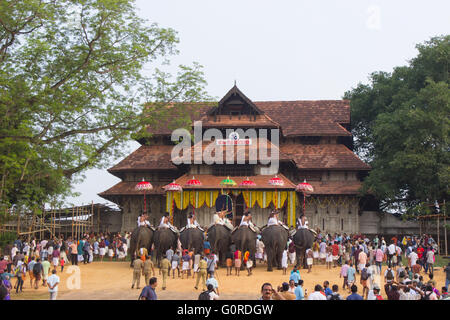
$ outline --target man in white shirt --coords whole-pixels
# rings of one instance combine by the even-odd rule
[[[146,213],[142,213],[138,218],[137,222],[138,226],[138,227],[143,226],[150,226],[150,222],[148,220],[148,215]]]
[[[396,252],[396,245],[393,243],[391,243],[387,248],[387,263],[389,267],[392,267],[392,259]]]
[[[49,289],[50,296],[50,300],[56,300],[57,295],[58,291],[58,287],[60,280],[60,278],[56,275],[56,271],[55,269],[52,271],[52,275],[48,277],[47,281],[47,285]]]
[[[12,260],[17,253],[18,251],[17,245],[15,243],[13,247],[11,250],[11,258]]]
[[[320,285],[316,285],[314,290],[315,290],[314,292],[309,295],[308,300],[327,300],[325,294],[320,291],[322,291],[322,287]]]
[[[206,284],[206,285],[209,291],[209,286],[212,285],[213,289],[218,296],[219,292],[218,283],[216,279],[215,279],[213,274],[210,274],[210,278],[207,279]]]
[[[219,300],[219,295],[215,292],[213,284],[208,284],[207,287],[208,292],[209,290],[210,300]]]
[[[417,253],[414,251],[412,251],[409,256],[410,262],[410,267],[412,267],[417,263],[418,257]]]

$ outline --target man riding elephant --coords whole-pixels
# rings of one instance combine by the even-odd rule
[[[138,251],[142,248],[146,248],[148,253],[149,251],[150,253],[154,238],[154,229],[150,226],[151,227],[143,226],[135,228],[131,235],[130,242],[129,253],[131,257],[131,262],[133,262],[139,254]]]
[[[300,218],[303,224],[297,230],[293,236],[293,240],[296,248],[296,254],[297,266],[300,267],[307,268],[305,254],[307,249],[311,248],[315,237],[313,231],[305,227],[305,218],[303,214]]]
[[[249,251],[250,257],[253,261],[253,264],[256,265],[255,252],[256,254],[256,241],[257,233],[255,227],[251,224],[249,222],[251,218],[251,214],[252,213],[248,212],[243,216],[248,218],[241,220],[241,225],[232,232],[231,238],[232,242],[236,245],[236,247],[239,251],[244,252]],[[244,266],[241,266],[242,270]]]
[[[273,266],[276,266],[278,270],[282,269],[281,263],[283,251],[284,251],[287,245],[289,235],[289,231],[282,225],[277,224],[265,227],[262,231],[261,235],[261,239],[264,244],[265,251],[267,255],[267,271],[272,271]]]
[[[180,234],[180,238],[181,244],[183,249],[192,250],[190,249],[195,249],[195,254],[201,253],[203,249],[204,235],[204,231],[198,224],[195,220],[195,217],[191,212],[188,216],[188,225],[184,228],[181,229]]]

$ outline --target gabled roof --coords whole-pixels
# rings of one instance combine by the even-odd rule
[[[218,111],[222,108],[226,107],[227,102],[231,98],[236,98],[240,100],[241,100],[252,108],[256,114],[263,114],[264,112],[257,107],[251,100],[240,91],[236,85],[234,85],[220,101],[219,100],[218,106],[208,111],[207,115],[212,115],[217,114]]]
[[[313,145],[291,144],[284,144],[280,146],[281,152],[291,158],[299,169],[320,169],[343,170],[369,170],[372,168],[360,159],[349,149],[345,145],[339,144],[325,144]]]

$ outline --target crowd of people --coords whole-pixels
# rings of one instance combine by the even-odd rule
[[[70,262],[73,266],[80,263],[87,264],[93,262],[94,260],[103,261],[106,254],[111,262],[114,259],[118,261],[125,260],[130,241],[131,234],[127,231],[122,235],[119,233],[114,234],[106,233],[87,233],[78,239],[69,238],[65,240],[63,236],[38,241],[35,237],[28,242],[18,238],[12,245],[11,251],[0,254],[0,272],[1,284],[0,288],[5,295],[2,299],[7,300],[11,300],[11,291],[20,294],[26,286],[25,280],[29,278],[30,288],[38,289],[40,285],[44,287],[48,287],[51,299],[56,299],[60,279],[57,275],[58,267],[62,273],[65,265]],[[14,277],[16,281],[13,287],[12,283]]]
[[[306,252],[307,273],[311,272],[315,265],[324,265],[327,269],[336,270],[342,280],[341,284],[329,284],[328,280],[316,285],[314,292],[308,294],[303,288],[303,281],[297,268],[295,246],[292,240],[287,241],[281,262],[284,276],[288,274],[288,265],[294,266],[286,282],[274,288],[268,283],[264,284],[261,291],[263,299],[267,298],[270,290],[270,299],[282,299],[335,300],[344,299],[339,291],[340,287],[348,294],[347,299],[364,299],[371,300],[382,299],[380,289],[384,288],[387,298],[391,300],[420,299],[448,299],[447,289],[450,282],[450,265],[445,267],[446,278],[445,287],[438,288],[434,279],[434,267],[436,256],[437,245],[433,238],[428,235],[385,239],[377,236],[371,239],[362,235],[330,234],[315,230],[316,236],[314,243]],[[11,299],[11,293],[20,294],[27,285],[29,276],[29,288],[48,287],[51,299],[56,299],[59,281],[58,272],[63,272],[66,263],[74,265],[90,263],[94,261],[103,261],[106,255],[108,260],[125,261],[132,233],[126,232],[122,234],[94,233],[84,234],[79,240],[58,238],[47,239],[39,241],[35,238],[28,242],[17,239],[8,253],[0,255],[1,290],[7,292],[4,299]],[[213,299],[219,299],[219,290],[215,272],[219,259],[218,254],[212,251],[210,243],[205,239],[202,252],[191,250],[183,250],[179,244],[177,248],[171,248],[164,253],[158,275],[162,277],[162,291],[167,288],[167,279],[178,277],[182,279],[196,278],[195,290],[202,289],[199,298],[204,299],[207,295]],[[157,294],[148,288],[157,286],[155,267],[153,263],[153,251],[141,247],[140,254],[133,262],[133,277],[132,288],[140,289],[140,276],[145,276],[145,287],[140,296],[150,299]],[[248,251],[242,252],[232,244],[225,258],[226,264],[226,276],[240,276],[241,266],[245,267],[247,276],[252,276],[253,260]],[[264,244],[259,236],[257,237],[255,259],[261,263],[267,260]],[[387,265],[386,271],[382,273],[382,263]]]
[[[289,300],[383,300],[380,289],[383,287],[388,300],[449,300],[448,287],[450,283],[450,263],[442,269],[446,276],[445,286],[438,288],[434,276],[435,254],[438,246],[430,235],[416,236],[393,237],[387,241],[384,237],[375,236],[372,240],[361,235],[336,234],[333,236],[317,231],[317,236],[311,248],[306,251],[308,269],[307,273],[311,272],[312,266],[317,264],[326,265],[327,269],[338,268],[339,275],[343,280],[341,286],[347,296],[341,296],[338,283],[330,286],[329,281],[325,281],[321,284],[316,284],[312,293],[308,295],[304,289],[299,270],[295,267],[290,273],[289,282],[285,282],[275,290],[270,283],[264,283],[261,289],[261,299]],[[295,250],[292,250],[292,242],[288,242],[282,258],[283,270],[285,270],[288,256],[292,263],[295,261]],[[382,263],[387,264],[387,269],[382,273]]]

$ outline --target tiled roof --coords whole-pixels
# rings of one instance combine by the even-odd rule
[[[315,195],[357,195],[361,187],[362,183],[358,181],[328,181],[324,182],[312,181],[308,181],[313,187],[315,191],[310,194]]]
[[[370,166],[357,157],[353,152],[344,145],[340,144],[325,144],[313,145],[291,144],[285,144],[280,146],[281,152],[293,159],[299,169],[325,169],[344,170],[348,169],[355,170],[370,170]]]
[[[309,136],[316,135],[349,136],[351,135],[340,123],[350,124],[350,104],[348,100],[319,100],[317,101],[276,101],[254,102],[256,106],[262,110],[275,121],[281,125],[284,136],[290,136],[294,135]]]
[[[220,128],[231,128],[235,127],[240,128],[247,128],[245,127],[254,128],[278,128],[281,126],[265,114],[262,115],[243,115],[239,116],[235,115],[230,116],[230,115],[204,116],[200,119],[203,127]]]
[[[350,104],[348,100],[318,100],[316,101],[277,101],[255,102],[253,103],[266,114],[269,120],[264,120],[261,123],[262,127],[266,126],[272,123],[280,125],[283,136],[351,136],[351,133],[346,130],[341,124],[350,124]],[[206,119],[206,114],[212,107],[211,103],[207,104],[199,103],[195,104],[185,105],[183,110],[180,107],[168,109],[168,112],[160,112],[157,117],[158,121],[152,126],[149,126],[148,132],[157,135],[170,135],[173,130],[179,127],[182,121],[178,119],[181,113],[191,118],[192,123],[203,118]],[[223,125],[217,124],[218,128],[232,125],[236,126],[237,122],[230,122],[229,117],[222,117]],[[252,123],[241,120],[242,126],[250,127]],[[212,126],[209,119],[205,126]]]
[[[142,146],[120,162],[108,170],[110,173],[114,172],[130,170],[176,170],[177,167],[171,163],[171,152],[174,145],[153,145],[149,146]]]
[[[136,190],[135,188],[139,181],[134,182],[124,181],[118,183],[109,189],[103,192],[98,194],[99,196],[103,197],[119,195],[144,195],[144,190]],[[162,189],[162,185],[157,186],[153,184],[153,190],[146,190],[145,193],[146,195],[157,194],[163,194],[166,192]]]
[[[242,189],[248,189],[245,187],[239,186],[240,183],[248,178],[252,181],[256,183],[256,186],[250,189],[265,189],[276,190],[274,189],[283,190],[289,189],[293,190],[295,188],[295,184],[291,182],[288,178],[281,174],[276,175],[284,181],[284,186],[280,186],[276,187],[268,183],[269,180],[275,176],[273,175],[261,175],[245,177],[241,176],[230,176],[229,178],[235,181],[237,185],[233,187],[221,187],[220,182],[229,177],[225,176],[203,175],[202,174],[194,175],[195,179],[199,180],[202,184],[200,186],[196,186],[192,187],[186,186],[187,181],[188,181],[194,177],[191,175],[186,174],[175,180],[179,184],[185,189]]]
[[[206,163],[213,162],[215,154],[214,148],[221,148],[223,156],[222,160],[225,165],[226,161],[237,163],[237,158],[242,156],[242,159],[245,159],[245,163],[249,163],[249,159],[258,161],[259,163],[271,160],[275,160],[270,158],[273,153],[277,154],[278,152],[279,161],[290,161],[292,157],[280,152],[279,148],[266,139],[260,138],[258,139],[252,139],[252,145],[236,146],[229,146],[213,145],[217,142],[211,141],[212,142],[203,141],[201,152],[202,153],[196,152],[197,146],[191,146],[191,161],[198,157],[198,159],[203,159],[203,163],[205,163],[205,154],[210,155],[212,157],[211,161],[206,161]],[[267,146],[267,152],[259,152],[259,148],[260,144],[265,147]],[[232,150],[235,152],[227,152],[227,150]],[[178,158],[174,158],[174,162],[178,160]],[[206,147],[208,150],[205,152]]]

